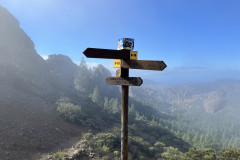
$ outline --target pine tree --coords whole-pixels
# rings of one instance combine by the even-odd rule
[[[194,145],[195,146],[199,147],[198,144],[199,146],[198,142],[199,143],[198,141],[199,137],[198,132],[196,132],[192,140],[192,141]]]
[[[120,106],[118,101],[119,100],[115,98],[111,98],[110,103],[110,105],[111,109],[110,109],[112,113],[116,113],[120,111]]]
[[[85,61],[84,58],[83,58],[80,63],[80,65],[79,65],[76,73],[74,82],[75,86],[76,89],[86,95],[88,95],[90,92],[91,86],[90,88],[91,84],[91,71],[89,70]]]
[[[109,106],[109,102],[108,97],[104,97],[104,109],[107,110],[108,110]]]
[[[221,135],[220,131],[217,131],[213,138],[214,146],[212,147],[218,151],[222,148],[222,143],[221,138],[222,140],[222,133]]]
[[[101,97],[99,91],[98,86],[96,86],[91,97],[91,98],[93,102],[99,104],[97,105],[101,105],[102,101],[101,103]]]

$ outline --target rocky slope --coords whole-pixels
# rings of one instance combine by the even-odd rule
[[[53,71],[57,74],[52,74],[53,69],[62,67],[57,60],[63,56],[57,56],[56,60],[52,57],[46,62],[36,53],[33,42],[31,40],[19,26],[19,22],[4,8],[0,6],[0,160],[9,159],[37,159],[38,154],[41,154],[55,149],[61,147],[61,145],[71,140],[72,138],[80,136],[82,131],[74,125],[72,125],[58,118],[52,110],[53,110],[55,99],[62,96],[66,93],[71,94],[65,90],[69,87],[67,82],[71,77],[68,75],[73,73],[65,71],[66,75],[60,76],[58,70]],[[71,64],[72,68],[72,69],[77,67]],[[69,78],[68,80],[62,77],[64,76]],[[66,61],[71,62],[65,58]]]
[[[50,73],[56,77],[63,83],[72,89],[74,88],[74,79],[77,69],[77,65],[74,63],[72,61],[68,56],[62,55],[58,55],[54,54],[56,55],[49,55],[47,60],[46,61],[50,70]]]

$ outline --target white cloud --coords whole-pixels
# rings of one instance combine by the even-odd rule
[[[110,64],[101,64],[102,65],[111,72],[112,75],[115,75],[116,74],[116,70],[119,68],[114,68],[112,63],[108,63]],[[98,67],[96,66],[100,64],[98,63],[94,62],[86,62],[88,67],[91,68]],[[75,64],[79,65],[81,63],[78,61],[74,61]]]
[[[86,62],[88,67],[91,68],[98,67],[96,66],[100,63],[92,62]],[[73,62],[78,65],[82,62],[77,61],[75,61]]]
[[[94,62],[86,62],[89,68],[93,68],[98,66],[96,65],[100,65],[98,63]]]
[[[44,60],[48,59],[48,55],[40,55]]]
[[[112,63],[107,63],[109,64],[103,64],[104,67],[108,69],[111,73],[111,74],[115,75],[116,71],[118,68],[114,68]]]

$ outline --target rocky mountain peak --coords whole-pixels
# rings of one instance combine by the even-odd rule
[[[6,9],[0,6],[0,82],[1,80],[0,87],[2,89],[6,89],[5,93],[9,93],[13,94],[17,89],[23,91],[27,90],[41,95],[46,95],[52,92],[52,87],[58,85],[56,78],[49,73],[49,68],[43,58],[39,55],[37,53],[34,47],[34,43],[26,33],[20,27],[18,20]]]
[[[8,10],[0,6],[0,49],[1,47],[0,55],[6,57],[14,59],[21,59],[21,57],[26,58],[30,56],[29,58],[33,58],[33,56],[40,58],[37,54],[34,48],[34,45],[32,41],[20,27],[19,21],[11,14],[8,11]]]
[[[55,54],[53,55],[49,55],[47,60],[46,61],[50,70],[51,75],[52,74],[55,74],[58,78],[59,79],[64,83],[73,87],[75,74],[77,69],[77,65],[74,63],[72,61],[68,56],[60,54]]]
[[[75,66],[76,66],[68,56],[60,54],[52,54],[54,55],[49,55],[47,60],[45,61],[48,63],[52,63],[65,65],[70,66],[68,65]]]

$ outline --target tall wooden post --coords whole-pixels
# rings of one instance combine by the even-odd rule
[[[132,51],[134,46],[134,39],[122,38],[118,44],[118,49],[120,50],[103,49],[93,48],[88,48],[83,52],[86,57],[91,58],[97,58],[114,59],[114,67],[117,68],[121,68],[120,71],[120,75],[119,73],[119,69],[117,72],[116,77],[107,77],[106,79],[106,83],[110,85],[122,85],[122,96],[121,117],[121,159],[124,160],[128,160],[128,102],[129,90],[129,86],[140,86],[143,82],[141,78],[139,77],[129,77],[129,69],[136,69],[155,70],[159,70],[161,71],[167,67],[167,65],[162,61],[155,61],[137,60],[137,53],[136,51]]]
[[[121,159],[124,160],[128,160],[128,100],[129,90],[129,86],[125,85],[122,85],[122,98],[121,115]],[[122,78],[126,78],[129,77],[129,69],[121,68],[121,76]]]

